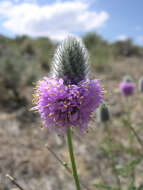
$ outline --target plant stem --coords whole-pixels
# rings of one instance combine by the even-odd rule
[[[56,159],[67,171],[68,173],[72,175],[72,171],[70,167],[69,169],[69,167],[66,163],[65,165],[65,161],[64,163],[53,150],[49,147],[48,147],[47,143],[45,146],[48,150]],[[84,183],[80,180],[79,179],[81,186],[82,184],[83,188],[87,189],[85,190],[91,190],[87,187],[88,186],[84,184],[86,183]]]
[[[110,133],[107,122],[104,122],[104,126],[107,133],[108,138],[109,142],[108,144],[110,151],[110,155],[112,166],[113,173],[115,174],[116,180],[118,186],[118,190],[121,190],[121,184],[120,179],[118,175],[118,171],[117,171],[114,159],[114,155],[112,150],[112,146]]]
[[[130,185],[131,187],[135,186],[135,168],[134,165],[131,169],[131,181]]]
[[[131,125],[130,123],[129,126],[130,129],[133,133],[141,147],[143,150],[143,145],[142,141],[138,135],[135,130]]]
[[[71,130],[68,126],[67,131],[67,140],[69,153],[72,167],[72,171],[76,187],[77,190],[80,190],[80,185],[77,172],[75,161],[73,150],[72,141],[71,134]]]
[[[24,190],[22,186],[21,188],[21,184],[20,186],[17,181],[15,180],[17,179],[15,179],[11,176],[8,174],[7,173],[6,177],[9,178],[12,183],[21,190]]]
[[[140,138],[134,129],[131,124],[131,120],[130,111],[129,104],[129,100],[126,102],[128,102],[127,107],[127,112],[126,110],[127,114],[127,127],[129,131],[129,138],[132,133],[133,133],[133,134],[137,140],[138,142],[141,146],[142,148],[143,146],[142,142]],[[135,166],[131,167],[130,173],[131,171],[130,176],[130,183],[129,187],[133,188],[135,184],[135,167],[133,167]],[[131,138],[130,139],[130,148],[132,148],[132,146],[133,142]]]
[[[141,139],[135,130],[133,126],[132,128],[131,121],[131,119],[129,110],[127,110],[127,114],[128,126],[126,126],[130,129],[128,130],[132,130],[131,131],[134,135],[136,139],[140,145],[143,150],[143,143]]]

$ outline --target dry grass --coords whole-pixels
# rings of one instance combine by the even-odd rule
[[[41,125],[38,117],[33,122],[25,116],[25,108],[16,112],[8,113],[1,112],[0,115],[0,175],[0,190],[7,190],[12,188],[12,185],[5,179],[5,175],[8,173],[17,178],[19,182],[25,189],[34,190],[55,190],[59,189],[64,190],[73,190],[74,188],[72,178],[50,153],[48,151],[45,147],[45,144],[52,148],[63,161],[68,161],[68,155],[66,147],[66,142],[64,137],[60,137],[55,134],[51,134],[46,130],[41,130],[40,125]],[[81,178],[90,188],[95,190],[96,188],[93,184],[103,182],[106,184],[112,185],[116,184],[115,177],[112,172],[110,160],[107,157],[99,148],[101,145],[105,136],[104,126],[94,121],[90,121],[90,126],[89,133],[85,134],[79,138],[78,135],[73,134],[75,151],[77,160],[77,164]],[[115,145],[119,143],[129,148],[128,131],[123,125],[120,120],[125,116],[125,111],[124,109],[126,102],[121,96],[118,89],[118,85],[124,75],[131,75],[136,83],[137,87],[137,81],[142,74],[142,60],[137,58],[129,58],[113,64],[112,67],[103,73],[96,73],[95,77],[102,79],[101,82],[105,87],[108,92],[105,96],[112,112],[113,120],[110,124],[110,128],[112,140]],[[143,122],[142,111],[143,95],[139,94],[138,89],[130,100],[129,105],[131,112],[131,118],[136,129],[141,129]],[[124,164],[128,161],[140,156],[143,151],[135,140],[132,146],[133,150],[131,155],[119,147],[115,146],[114,148],[116,164],[118,168],[121,164]],[[137,186],[141,185],[143,174],[139,170],[143,167],[143,163],[141,163],[140,168],[137,168],[135,182]],[[125,188],[129,182],[129,176],[121,177],[121,182]],[[140,130],[139,136],[143,138],[143,130]],[[27,97],[31,98],[31,94],[27,93]]]

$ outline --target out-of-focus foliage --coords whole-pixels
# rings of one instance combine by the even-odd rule
[[[123,41],[118,41],[112,44],[113,45],[114,55],[117,56],[127,56],[125,57],[134,56],[142,56],[143,54],[143,50],[142,48],[138,46],[133,44],[132,39],[128,38],[130,39],[127,39]]]
[[[48,75],[50,68],[51,61],[53,57],[57,44],[48,38],[44,37],[33,39],[25,35],[21,36],[17,36],[16,38],[10,38],[0,35],[0,87],[1,93],[0,98],[1,102],[8,101],[12,99],[16,102],[20,102],[23,96],[25,96],[24,91],[31,86],[32,87],[33,83],[43,76]],[[83,36],[83,41],[85,45],[88,50],[90,58],[91,70],[98,72],[102,72],[109,68],[111,68],[111,64],[113,64],[115,59],[119,57],[134,56],[143,56],[143,50],[140,46],[135,46],[131,40],[129,39],[125,41],[120,41],[110,44],[99,35],[95,33],[88,33]]]
[[[82,148],[79,148],[78,160],[80,172],[84,174],[82,177],[86,185],[96,189],[119,190],[143,190],[143,185],[142,181],[143,175],[143,134],[142,125],[143,121],[142,114],[142,109],[143,97],[141,93],[143,80],[142,77],[142,66],[143,48],[135,45],[130,39],[123,41],[115,42],[111,44],[95,33],[89,33],[82,37],[84,42],[88,50],[90,56],[91,70],[96,79],[101,76],[105,90],[109,90],[105,96],[105,100],[110,106],[111,117],[107,113],[102,115],[102,123],[94,123],[95,115],[93,114],[90,122],[91,128],[86,139],[82,135],[80,139],[78,134],[74,139],[82,143]],[[57,44],[48,38],[42,38],[33,39],[26,36],[18,36],[12,39],[0,35],[0,91],[1,129],[0,133],[1,139],[1,160],[2,164],[0,178],[4,175],[5,180],[5,173],[12,173],[15,177],[23,180],[22,183],[33,189],[59,189],[68,189],[65,183],[70,187],[69,177],[62,172],[61,173],[53,171],[57,166],[55,162],[52,169],[51,164],[49,154],[45,149],[39,149],[47,139],[47,134],[44,132],[39,135],[39,129],[40,123],[34,121],[39,120],[39,116],[27,111],[31,107],[33,87],[35,87],[35,82],[43,77],[48,75],[53,57]],[[140,93],[136,90],[131,99],[121,98],[118,87],[123,75],[126,81],[130,81],[132,76],[135,84],[140,77],[139,88]],[[55,150],[61,152],[61,148],[65,144],[62,137],[48,135],[50,146],[54,149],[55,143],[60,147]],[[7,183],[1,183],[3,189],[10,189]],[[67,161],[67,154],[64,154],[62,159]],[[5,114],[5,111],[9,111],[13,113]],[[54,180],[47,180],[47,173],[49,178]],[[52,172],[49,176],[49,168]],[[88,143],[88,148],[84,143]],[[99,120],[96,113],[96,119]],[[59,173],[62,177],[59,179]],[[64,179],[62,183],[60,179]]]
[[[46,73],[48,74],[49,70],[49,67],[53,53],[55,48],[55,44],[49,39],[48,38],[44,38],[32,39],[26,36],[17,37],[14,39],[3,37],[5,36],[0,36],[0,89],[1,93],[0,98],[1,102],[5,104],[6,101],[8,105],[11,100],[17,104],[20,104],[23,100],[24,89],[29,87],[28,86],[33,86],[33,82],[37,81],[40,78]]]

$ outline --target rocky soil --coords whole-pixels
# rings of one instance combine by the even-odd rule
[[[0,119],[0,190],[8,190],[16,187],[4,176],[9,174],[17,179],[18,183],[26,190],[75,190],[75,189],[72,177],[49,150],[45,145],[47,144],[51,151],[54,151],[59,158],[64,162],[69,163],[69,159],[66,144],[66,138],[59,136],[54,133],[48,133],[47,129],[41,130],[41,124],[38,115],[35,116],[27,111],[31,105],[9,113],[5,112],[5,108],[1,106]],[[136,158],[141,158],[143,151],[135,138],[131,143],[128,137],[129,132],[128,130],[121,121],[126,115],[125,111],[128,105],[133,126],[138,132],[140,137],[143,138],[143,114],[142,110],[143,104],[143,94],[139,93],[137,87],[138,78],[143,75],[143,64],[141,59],[135,58],[130,58],[113,63],[107,70],[106,68],[104,72],[94,74],[94,78],[99,78],[107,91],[105,98],[108,104],[112,114],[112,120],[108,123],[113,146],[113,151],[115,155],[115,162],[117,168]],[[95,186],[95,184],[103,183],[107,185],[116,186],[116,180],[115,175],[111,168],[111,160],[101,148],[101,147],[106,136],[106,132],[103,124],[99,124],[96,119],[96,114],[93,114],[92,120],[89,124],[89,131],[81,136],[75,131],[73,133],[73,142],[77,165],[81,182],[85,186],[87,186],[90,190],[101,189]],[[124,75],[131,75],[133,78],[136,85],[135,94],[128,100],[124,99],[121,95],[118,88],[119,83]],[[135,185],[139,187],[142,183],[143,175],[143,162],[140,162],[140,165],[136,167],[135,178]],[[129,175],[120,176],[121,183],[124,190],[128,186],[130,177]],[[32,97],[28,90],[27,91],[30,100]],[[133,147],[131,151],[127,150],[129,147]],[[85,187],[81,189],[86,189]]]

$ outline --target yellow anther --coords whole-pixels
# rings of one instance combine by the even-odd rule
[[[81,99],[84,99],[84,96],[81,96]]]
[[[77,94],[79,94],[79,91],[77,91]]]
[[[66,105],[63,106],[67,109],[68,106]]]
[[[80,104],[81,106],[82,102],[80,102]]]
[[[34,110],[35,114],[36,113],[40,112],[38,110]]]

